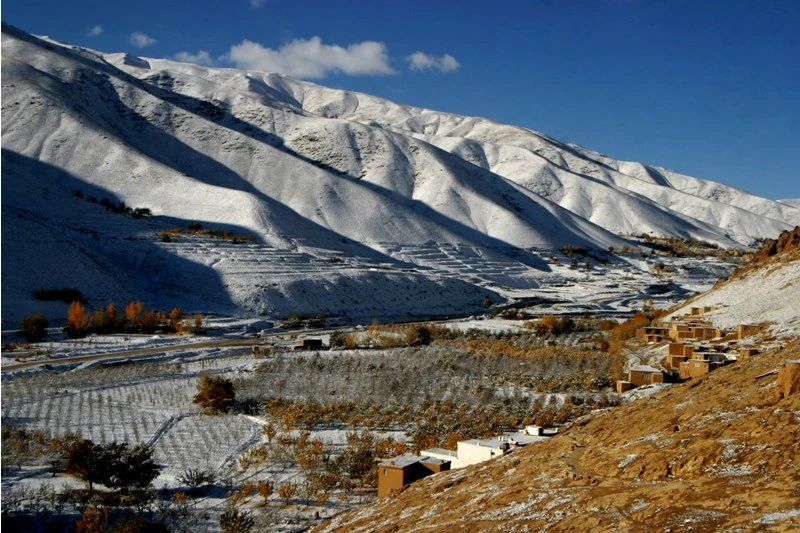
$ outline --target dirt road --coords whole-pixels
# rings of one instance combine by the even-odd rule
[[[324,329],[326,330],[306,330],[290,332],[271,333],[260,337],[240,337],[209,340],[193,343],[150,347],[137,349],[67,357],[32,361],[9,365],[3,365],[0,370],[4,373],[11,372],[43,365],[55,365],[119,359],[126,359],[161,353],[223,347],[249,346],[257,344],[265,338],[289,335],[316,335],[328,333],[334,330]]]

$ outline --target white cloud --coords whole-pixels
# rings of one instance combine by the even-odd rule
[[[153,38],[141,32],[135,32],[130,35],[129,40],[130,43],[140,48],[144,48],[152,45],[158,42]]]
[[[396,73],[390,64],[390,60],[384,43],[373,41],[366,41],[350,45],[346,48],[336,45],[323,44],[320,38],[316,36],[307,40],[296,39],[275,50],[247,40],[231,47],[225,58],[239,68],[277,72],[302,78],[321,78],[330,73],[342,73],[350,75],[390,75]]]
[[[100,25],[96,25],[88,31],[88,36],[92,37],[101,35],[102,34],[104,30],[102,26]]]
[[[266,0],[250,0],[249,2],[251,6],[253,9],[257,9],[263,6],[266,2]]]
[[[174,58],[178,61],[200,65],[205,66],[211,66],[215,63],[207,51],[201,50],[194,54],[187,52],[180,52],[174,55]]]
[[[444,73],[454,72],[460,68],[460,63],[454,57],[448,54],[438,57],[418,51],[406,57],[410,65],[410,69],[415,71],[434,70]]]

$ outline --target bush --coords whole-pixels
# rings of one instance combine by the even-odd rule
[[[190,467],[183,471],[177,478],[178,481],[189,488],[191,492],[196,492],[200,487],[213,484],[215,480],[215,476],[213,472],[205,470],[199,468],[195,469]]]
[[[255,520],[248,512],[242,511],[229,504],[224,511],[220,514],[219,521],[220,529],[222,533],[249,533],[255,526]]]
[[[25,317],[21,320],[20,327],[21,332],[27,341],[32,342],[40,342],[46,335],[46,329],[48,325],[48,322],[42,313],[31,315]]]
[[[345,347],[345,335],[342,331],[338,330],[331,333],[330,338],[330,347]]]
[[[218,376],[214,376],[202,375],[198,383],[198,392],[193,399],[193,403],[198,404],[205,414],[214,414],[227,413],[233,405],[235,400],[235,393],[233,383],[228,379]]]
[[[91,329],[96,332],[105,334],[112,333],[120,326],[115,306],[113,303],[103,308],[98,308],[93,311],[91,322]]]

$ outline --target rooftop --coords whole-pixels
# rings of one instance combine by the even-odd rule
[[[426,456],[422,457],[411,454],[405,454],[387,460],[379,463],[380,466],[399,467],[401,468],[406,467],[423,459],[428,459],[432,460],[434,459]]]
[[[452,450],[441,448],[431,448],[422,450],[421,454],[433,454],[444,455],[456,458],[457,456],[457,452]]]
[[[443,464],[450,461],[439,458],[432,457],[425,455],[419,456],[411,454],[405,454],[381,462],[378,466],[404,468],[418,462],[430,464]]]
[[[631,367],[630,371],[643,372],[661,372],[661,370],[648,365],[636,365],[638,366]]]

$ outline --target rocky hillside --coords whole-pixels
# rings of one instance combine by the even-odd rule
[[[795,293],[792,305],[783,305],[783,316],[771,316],[772,329],[760,337],[747,339],[762,350],[762,354],[742,359],[701,378],[670,386],[651,396],[581,419],[560,435],[544,443],[532,445],[491,462],[448,473],[437,474],[371,506],[337,517],[321,526],[318,531],[475,531],[479,530],[502,531],[800,531],[800,376],[795,367],[783,366],[784,360],[800,360],[800,334],[795,327],[800,311]],[[765,310],[775,298],[763,290],[765,278],[780,277],[782,285],[800,286],[800,262],[796,258],[796,232],[787,233],[764,249],[780,249],[767,261],[708,294],[728,295],[728,304],[718,298],[717,305],[728,305],[715,317],[725,319],[735,315],[735,308],[745,301],[760,300]],[[751,322],[759,322],[759,315],[750,315]]]
[[[742,323],[761,323],[770,325],[773,334],[783,336],[800,336],[800,313],[797,302],[800,302],[800,226],[785,232],[776,239],[767,241],[753,256],[752,260],[707,292],[695,298],[676,311],[678,315],[688,313],[691,306],[712,307],[713,311],[706,316],[720,327],[732,327]]]

